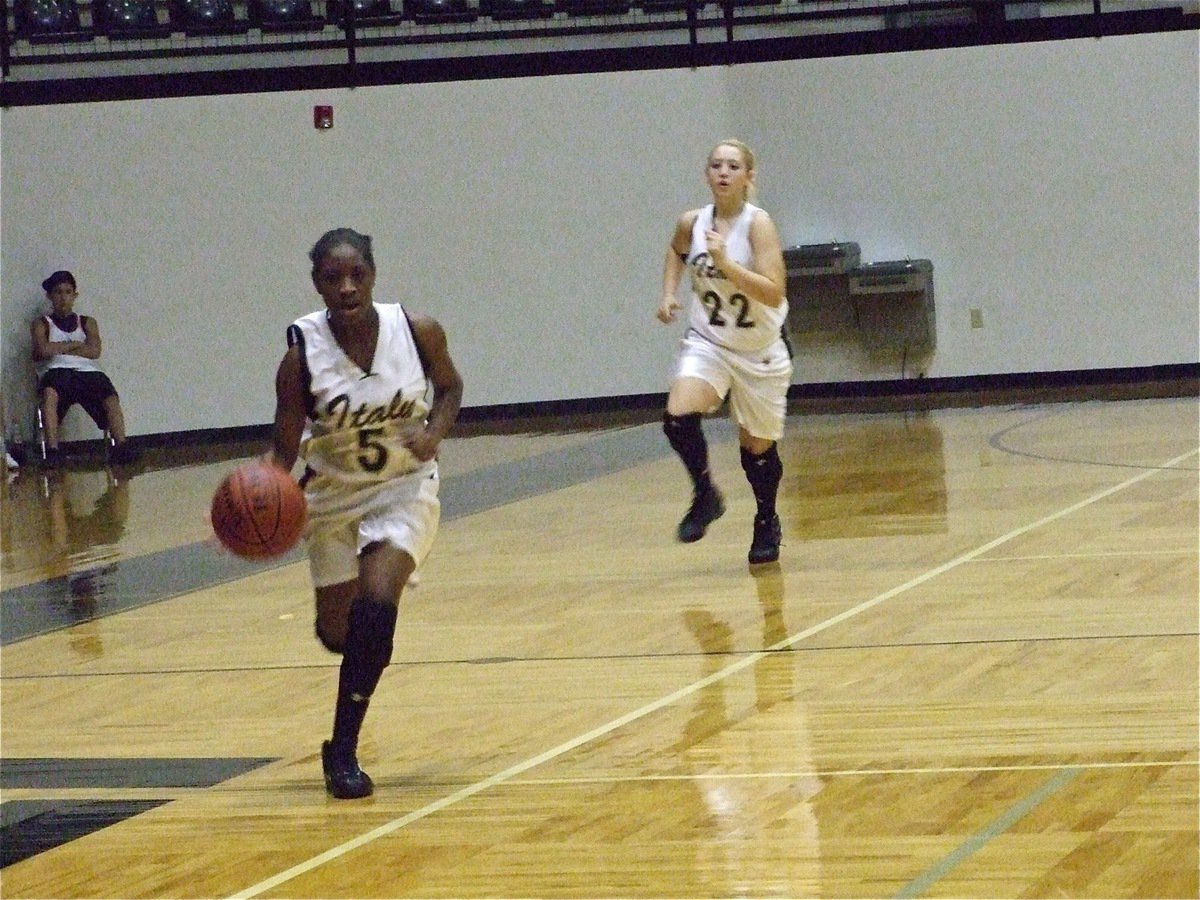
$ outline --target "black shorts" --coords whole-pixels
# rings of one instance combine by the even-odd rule
[[[117,394],[111,381],[105,373],[98,371],[84,371],[67,368],[56,367],[49,370],[43,375],[39,385],[39,391],[49,387],[54,389],[58,396],[58,412],[60,422],[72,405],[78,404],[85,410],[100,429],[107,428],[107,417],[104,406],[106,399]]]

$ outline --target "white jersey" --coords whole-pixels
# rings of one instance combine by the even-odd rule
[[[379,333],[370,372],[365,372],[340,348],[324,310],[298,318],[288,330],[288,344],[299,346],[309,421],[299,450],[308,467],[325,481],[362,485],[380,484],[430,465],[417,459],[404,445],[403,438],[410,430],[423,426],[429,411],[428,380],[408,318],[400,304],[373,304],[379,316]]]
[[[99,365],[94,359],[72,354],[57,354],[49,358],[38,362],[36,368],[39,378],[52,368],[64,368],[82,371],[102,371]],[[48,326],[48,341],[52,343],[65,342],[86,342],[87,336],[84,327],[84,316],[74,314],[75,326],[70,332],[61,328],[50,315],[42,317]]]
[[[691,271],[693,298],[689,311],[689,330],[716,344],[739,353],[757,353],[783,340],[781,334],[788,310],[787,299],[776,308],[747,297],[735,288],[727,276],[713,265],[707,251],[706,230],[713,228],[714,206],[710,204],[699,212],[692,228],[691,245],[685,262]],[[760,208],[746,202],[742,211],[724,241],[727,257],[741,265],[749,267],[753,256],[750,241],[751,221]]]

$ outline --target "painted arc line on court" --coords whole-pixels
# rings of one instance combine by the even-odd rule
[[[993,839],[1008,830],[1018,821],[1080,774],[1081,770],[1075,767],[1070,767],[1058,773],[1038,789],[1021,800],[1002,815],[986,826],[901,889],[895,896],[898,900],[910,900],[922,894],[945,875],[975,853]]]
[[[377,840],[574,750],[736,674],[764,659],[772,652],[787,647],[852,618],[914,587],[918,586],[1026,533],[1069,515],[1171,468],[1200,450],[1192,449],[1154,468],[1145,470],[1120,483],[986,543],[822,622],[742,658],[700,680],[691,683],[642,707],[461,789],[302,862],[229,897],[229,900],[248,900]]]

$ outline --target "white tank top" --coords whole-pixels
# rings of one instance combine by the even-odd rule
[[[101,371],[99,364],[91,358],[70,354],[56,354],[48,359],[39,361],[35,367],[39,377],[52,368],[65,368],[83,371]],[[75,328],[69,332],[61,329],[49,315],[42,316],[48,327],[48,340],[53,343],[62,342],[85,341],[87,337],[84,327],[84,316],[73,313],[75,320]]]
[[[714,343],[738,352],[756,353],[782,340],[781,333],[788,311],[787,299],[778,307],[772,307],[747,297],[735,288],[725,275],[712,264],[708,255],[705,231],[713,227],[714,207],[711,203],[699,212],[692,229],[691,245],[686,262],[691,272],[693,297],[689,312],[689,328]],[[747,202],[725,240],[726,254],[732,260],[749,268],[753,256],[749,235],[752,220],[759,208]]]
[[[378,483],[412,472],[424,465],[401,443],[407,428],[423,426],[429,411],[428,380],[407,316],[399,304],[374,304],[379,316],[379,333],[370,372],[364,372],[343,350],[333,335],[325,309],[297,319],[288,330],[288,345],[298,345],[307,395],[309,422],[299,451],[310,469],[344,483]]]

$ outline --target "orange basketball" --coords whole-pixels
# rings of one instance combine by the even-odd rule
[[[223,545],[235,554],[248,559],[260,559],[278,556],[293,548],[301,537],[307,518],[307,507],[303,491],[290,473],[275,465],[256,460],[239,466],[224,478],[215,492],[211,507],[211,519],[214,532]]]

